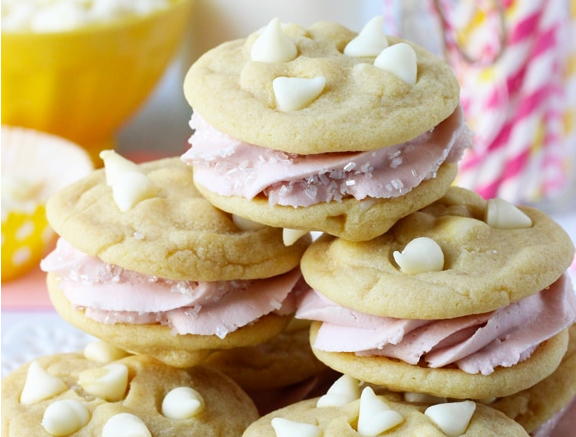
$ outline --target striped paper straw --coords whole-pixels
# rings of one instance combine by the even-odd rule
[[[574,118],[576,102],[574,95],[575,70],[574,65],[576,37],[574,22],[570,20],[570,3],[566,0],[505,0],[465,1],[445,0],[438,2],[443,23],[447,53],[462,85],[462,103],[468,122],[475,133],[475,147],[465,155],[461,165],[459,184],[477,191],[487,198],[498,196],[517,202],[532,202],[555,197],[566,190],[571,179],[576,151],[574,132]],[[576,0],[571,4],[576,10]]]

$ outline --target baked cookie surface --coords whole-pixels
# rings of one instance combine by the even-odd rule
[[[41,424],[45,410],[52,402],[67,399],[79,401],[89,411],[90,421],[69,436],[86,437],[101,436],[104,425],[113,416],[120,413],[130,413],[140,418],[153,436],[177,437],[182,436],[214,437],[221,436],[240,436],[247,425],[258,417],[252,401],[232,380],[216,371],[201,367],[185,370],[171,368],[149,357],[143,356],[132,356],[112,362],[113,366],[122,364],[128,368],[128,382],[126,391],[120,400],[112,402],[87,392],[79,383],[80,375],[84,372],[102,367],[104,365],[89,360],[78,354],[63,354],[39,358],[35,361],[49,374],[60,379],[66,386],[65,391],[45,399],[29,404],[21,404],[20,398],[27,376],[29,364],[23,366],[3,380],[2,395],[2,436],[7,437],[51,437]],[[176,387],[190,387],[200,394],[204,402],[202,411],[190,418],[174,420],[164,416],[160,407],[166,394]]]
[[[215,369],[229,376],[245,389],[250,390],[266,390],[285,387],[305,380],[327,369],[314,355],[311,350],[309,340],[309,323],[294,319],[283,332],[267,342],[257,346],[238,348],[214,352],[202,363],[206,366]]]
[[[355,437],[359,435],[355,428],[359,412],[359,401],[352,402],[342,407],[316,407],[317,398],[297,403],[271,413],[261,418],[248,427],[242,437],[277,437],[271,423],[272,419],[279,417],[297,422],[316,425],[321,429],[323,437]],[[528,435],[521,426],[501,413],[495,410],[482,405],[477,405],[476,410],[468,427],[462,436],[469,437],[527,437]],[[391,409],[401,414],[405,422],[381,435],[392,436],[390,437],[411,436],[442,437],[446,435],[436,427],[433,423],[424,413],[424,408],[401,402],[394,402],[389,400],[385,401]]]
[[[411,45],[417,55],[417,83],[411,86],[392,74],[373,65],[374,57],[355,57],[343,55],[343,49],[357,34],[336,23],[320,22],[307,29],[293,24],[283,25],[283,32],[296,44],[298,56],[289,62],[255,62],[250,59],[250,51],[259,31],[244,39],[224,43],[206,53],[192,66],[185,79],[184,90],[188,102],[215,128],[245,142],[291,153],[310,154],[329,152],[371,150],[407,141],[431,129],[449,116],[457,107],[459,100],[459,87],[450,67],[438,58],[414,44],[392,37],[387,37],[390,46],[402,41]],[[284,76],[310,78],[320,76],[326,77],[326,85],[320,96],[308,106],[297,111],[283,112],[277,110],[272,84],[273,79]]]
[[[546,422],[564,407],[569,404],[576,394],[576,326],[573,325],[569,330],[570,339],[567,352],[558,368],[548,377],[532,387],[507,397],[496,400],[490,406],[501,411],[519,423],[530,433]]]
[[[539,345],[529,358],[511,367],[498,367],[491,375],[469,374],[457,368],[430,368],[411,365],[398,360],[382,357],[357,356],[353,353],[327,352],[312,348],[317,358],[333,369],[363,381],[379,385],[396,392],[409,392],[424,393],[440,397],[460,399],[485,399],[512,395],[535,385],[551,375],[559,366],[568,348],[568,330],[566,330]],[[310,333],[310,344],[314,344],[320,323],[313,322]]]
[[[456,176],[457,166],[451,163],[444,163],[440,168],[435,178],[423,182],[406,194],[400,197],[379,199],[371,198],[360,200],[350,197],[339,201],[325,202],[301,208],[269,204],[267,199],[259,197],[252,199],[219,195],[197,183],[197,189],[215,206],[226,211],[270,226],[321,231],[352,241],[365,241],[379,236],[395,224],[397,220],[435,201],[443,196]]]
[[[63,319],[80,329],[113,345],[125,350],[135,353],[147,354],[171,366],[184,368],[196,365],[206,358],[213,349],[226,349],[257,345],[279,334],[289,322],[290,317],[271,314],[262,317],[253,323],[238,329],[230,333],[224,338],[220,338],[215,335],[176,335],[171,332],[170,328],[159,324],[127,324],[123,323],[113,324],[102,323],[85,316],[83,310],[74,307],[66,298],[58,286],[58,280],[55,274],[49,273],[47,279],[48,289],[50,298],[56,310]]]
[[[49,200],[46,211],[53,229],[78,250],[129,270],[168,279],[208,281],[267,278],[287,272],[297,266],[301,255],[309,241],[306,237],[289,247],[282,245],[282,230],[267,227],[252,231],[243,231],[235,225],[230,215],[214,208],[194,187],[192,169],[175,157],[140,165],[141,170],[148,176],[156,191],[155,195],[138,203],[127,212],[121,212],[113,200],[111,188],[106,185],[104,170],[99,170],[82,180],[63,189]]]
[[[433,204],[400,220],[385,234],[371,241],[353,242],[326,236],[313,243],[302,258],[301,269],[308,284],[323,295],[343,306],[365,313],[379,316],[412,319],[442,319],[482,313],[498,309],[544,289],[557,280],[570,264],[574,255],[573,243],[563,229],[543,213],[531,208],[521,208],[531,219],[533,224],[530,228],[500,229],[489,226],[484,220],[487,202],[469,190],[452,187],[444,197]],[[402,273],[395,263],[392,255],[394,251],[400,251],[416,237],[430,237],[439,244],[444,254],[444,267],[443,271],[412,274]]]

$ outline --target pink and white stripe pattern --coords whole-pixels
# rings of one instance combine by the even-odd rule
[[[486,198],[498,196],[514,201],[534,201],[552,197],[566,189],[570,176],[569,160],[574,157],[576,143],[570,122],[575,104],[570,89],[569,54],[576,44],[575,34],[571,34],[569,4],[567,0],[530,1],[508,0],[503,1],[506,38],[502,55],[494,62],[469,63],[464,59],[457,47],[465,47],[467,52],[480,61],[490,59],[499,50],[498,21],[493,18],[498,12],[494,7],[494,1],[482,2],[457,2],[449,0],[442,2],[445,21],[446,47],[462,85],[462,103],[467,119],[475,133],[475,147],[466,154],[461,164],[460,184],[477,191]],[[469,8],[471,3],[476,3],[474,11]]]

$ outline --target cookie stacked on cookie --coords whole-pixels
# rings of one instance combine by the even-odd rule
[[[214,206],[253,221],[287,229],[288,241],[313,229],[354,241],[369,240],[385,232],[399,219],[435,201],[445,194],[456,174],[456,163],[470,139],[460,112],[458,83],[444,62],[414,44],[384,35],[381,18],[376,17],[358,35],[335,23],[318,22],[307,29],[296,25],[281,25],[276,19],[245,39],[228,42],[204,54],[188,72],[184,86],[185,95],[193,108],[191,148],[182,159],[193,166],[196,187]]]
[[[531,432],[568,404],[576,391],[576,380],[564,376],[573,367],[571,351],[567,354],[571,327],[576,321],[576,296],[565,271],[574,257],[574,247],[565,232],[543,213],[531,208],[519,208],[498,199],[487,201],[465,189],[451,188],[442,199],[400,220],[384,235],[369,242],[352,242],[326,236],[311,245],[302,259],[301,268],[307,282],[314,289],[303,297],[296,316],[315,321],[311,330],[311,341],[315,355],[328,366],[359,379],[398,392],[419,393],[442,398],[484,400],[518,419]],[[545,387],[558,387],[553,399],[535,399],[534,392],[553,389]]]
[[[296,317],[312,320],[311,341],[315,355],[328,366],[366,382],[400,392],[411,392],[453,399],[507,398],[536,386],[558,369],[568,347],[568,329],[576,320],[576,300],[568,279],[563,274],[575,253],[569,239],[557,225],[537,210],[521,210],[501,200],[486,201],[468,191],[450,188],[461,151],[470,144],[458,104],[458,85],[446,64],[415,45],[383,34],[381,18],[372,19],[358,35],[334,23],[318,23],[307,29],[274,21],[245,39],[225,43],[202,56],[190,70],[184,84],[185,95],[193,108],[191,148],[182,158],[194,168],[195,185],[209,202],[221,209],[256,222],[284,228],[285,241],[291,243],[311,229],[327,234],[308,249],[300,265],[307,282],[313,289],[303,296]],[[273,427],[277,436],[289,435],[297,429],[309,436],[332,430],[332,424],[315,430],[304,424]],[[307,425],[323,420],[312,415]],[[445,408],[468,408],[458,403]]]
[[[17,371],[5,383],[11,435],[135,435],[238,435],[255,416],[252,401],[223,375],[198,367],[191,370],[173,369],[201,364],[224,371],[247,389],[262,390],[297,383],[319,371],[307,347],[327,366],[344,373],[323,396],[278,410],[250,425],[244,437],[307,437],[400,435],[525,437],[568,405],[576,390],[573,376],[576,298],[565,272],[575,250],[565,232],[541,212],[497,200],[486,201],[468,190],[451,187],[460,153],[470,143],[458,104],[458,85],[446,64],[416,45],[383,34],[381,18],[372,19],[358,35],[334,23],[318,23],[307,29],[274,21],[245,39],[229,42],[206,53],[189,71],[183,88],[194,109],[192,147],[183,157],[136,165],[109,151],[102,154],[106,168],[59,192],[48,204],[49,221],[61,237],[56,250],[43,261],[53,304],[66,321],[124,350],[149,356],[130,356],[110,346],[94,346],[81,355],[47,357]],[[310,230],[321,230],[327,234],[310,245]],[[538,393],[549,393],[554,402],[543,402]],[[298,319],[286,328],[294,311]]]
[[[176,158],[136,165],[111,152],[103,154],[106,167],[64,189],[50,199],[47,209],[50,224],[61,237],[56,249],[41,264],[48,273],[48,287],[53,304],[63,318],[83,330],[128,351],[147,354],[175,367],[188,367],[202,360],[213,350],[257,345],[270,339],[282,331],[294,312],[293,294],[304,287],[298,267],[300,257],[310,240],[304,239],[289,247],[283,246],[281,230],[262,226],[253,226],[211,206],[194,188],[191,168]]]

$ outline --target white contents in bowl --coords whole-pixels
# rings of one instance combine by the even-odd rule
[[[100,24],[134,15],[139,16],[146,15],[167,7],[172,0],[38,0],[2,0],[2,22],[3,32],[16,32],[29,31],[38,33],[59,32],[69,31],[93,24]]]

